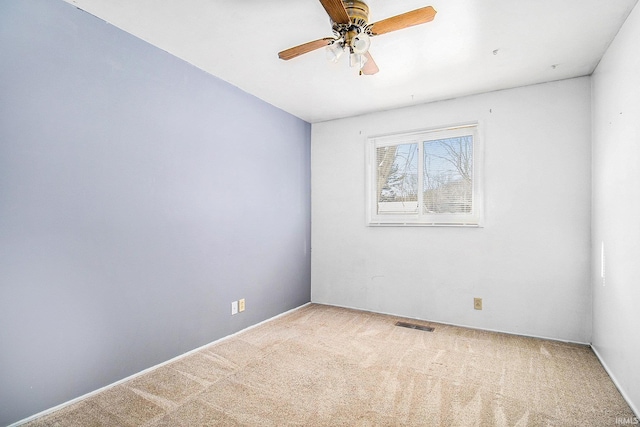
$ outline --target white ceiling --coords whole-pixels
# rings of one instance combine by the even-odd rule
[[[65,0],[70,3],[292,114],[312,123],[370,112],[490,91],[591,74],[637,0],[394,0],[368,0],[372,22],[431,4],[438,12],[433,22],[372,38],[370,51],[381,70],[377,75],[359,77],[356,70],[348,67],[345,56],[339,64],[328,63],[323,48],[289,61],[278,60],[277,53],[289,47],[332,35],[327,15],[318,0]]]

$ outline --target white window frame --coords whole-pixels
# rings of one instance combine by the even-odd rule
[[[483,227],[483,145],[479,122],[472,122],[458,125],[398,134],[369,137],[366,142],[366,223],[370,226],[452,226]],[[446,214],[442,213],[428,214],[423,214],[422,203],[423,169],[424,156],[422,151],[423,142],[468,135],[472,136],[473,143],[472,148],[473,157],[472,176],[472,212],[466,213]],[[378,169],[376,153],[379,147],[389,146],[410,143],[418,143],[418,206],[417,213],[384,214],[378,213],[377,186],[377,177]]]

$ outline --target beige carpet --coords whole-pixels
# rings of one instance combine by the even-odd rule
[[[44,426],[271,426],[614,426],[634,415],[589,347],[481,331],[426,322],[416,322],[436,328],[432,333],[394,326],[400,318],[319,305],[310,305],[214,345],[27,424],[31,427]]]

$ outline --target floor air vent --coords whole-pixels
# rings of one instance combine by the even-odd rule
[[[412,323],[398,321],[395,325],[398,326],[413,329],[430,332],[434,332],[434,328],[428,326],[420,325]]]

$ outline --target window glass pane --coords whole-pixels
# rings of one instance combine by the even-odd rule
[[[419,210],[417,206],[418,196],[418,143],[413,143],[381,147],[376,148],[377,170],[377,197],[378,213],[415,213]]]
[[[423,213],[427,214],[438,213],[472,213],[472,189],[473,142],[472,135],[423,142],[424,166],[423,177],[424,181],[423,204]]]

